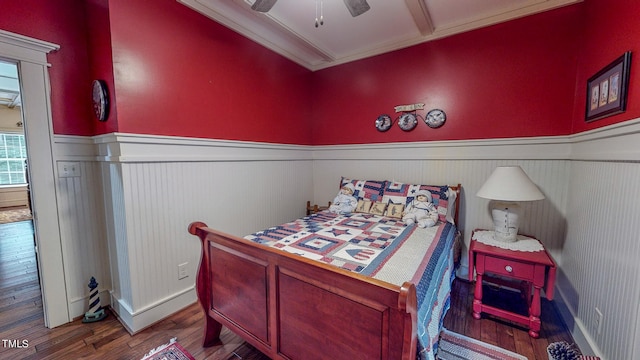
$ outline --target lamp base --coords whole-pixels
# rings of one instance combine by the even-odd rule
[[[495,240],[502,242],[508,243],[512,243],[517,241],[517,233],[508,233],[502,232],[503,228],[495,228],[494,235]]]
[[[521,210],[518,204],[511,202],[495,202],[492,210],[493,224],[494,222],[495,240],[510,243],[517,241],[518,225],[519,217]]]

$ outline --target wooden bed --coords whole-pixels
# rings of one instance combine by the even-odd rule
[[[203,347],[219,344],[220,327],[225,326],[272,359],[416,359],[417,345],[417,308],[416,287],[411,281],[398,286],[263,245],[209,228],[203,222],[195,222],[189,225],[189,232],[200,237],[202,244],[202,256],[196,280],[196,291],[205,315]],[[452,187],[457,193],[454,220],[458,220],[460,186]],[[459,245],[459,231],[455,240]]]

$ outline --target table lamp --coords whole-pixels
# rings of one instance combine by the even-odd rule
[[[496,168],[477,193],[477,197],[494,200],[491,209],[495,232],[495,239],[499,241],[508,242],[513,242],[517,241],[518,226],[519,217],[522,217],[522,210],[517,202],[541,200],[545,198],[543,194],[522,169],[518,166],[501,166]]]

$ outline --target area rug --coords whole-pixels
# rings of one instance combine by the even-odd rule
[[[32,219],[32,215],[30,209],[26,208],[17,208],[19,209],[14,209],[0,210],[0,224],[15,222],[30,220]]]
[[[438,360],[528,360],[523,356],[490,344],[449,331],[445,329],[441,332],[437,356]]]
[[[180,345],[176,342],[176,338],[172,338],[170,342],[152,350],[140,360],[195,360],[195,358],[191,355]]]

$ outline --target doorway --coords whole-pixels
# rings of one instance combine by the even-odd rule
[[[0,59],[0,293],[2,293],[0,310],[2,314],[0,326],[4,328],[17,327],[27,321],[37,318],[41,321],[43,317],[36,252],[28,182],[26,141],[24,133],[22,114],[22,105],[17,65]]]
[[[16,222],[25,217],[31,218],[31,208],[29,190],[27,166],[27,151],[22,114],[22,104],[18,74],[18,69],[16,64],[0,60],[0,223]]]
[[[54,159],[53,152],[54,148],[49,88],[47,53],[60,49],[58,45],[1,30],[0,31],[0,61],[16,65],[17,69],[22,103],[22,114],[24,133],[28,157],[28,170],[36,249],[40,277],[39,280],[41,292],[45,326],[52,328],[70,321],[67,293],[65,286],[59,223],[56,196]]]

